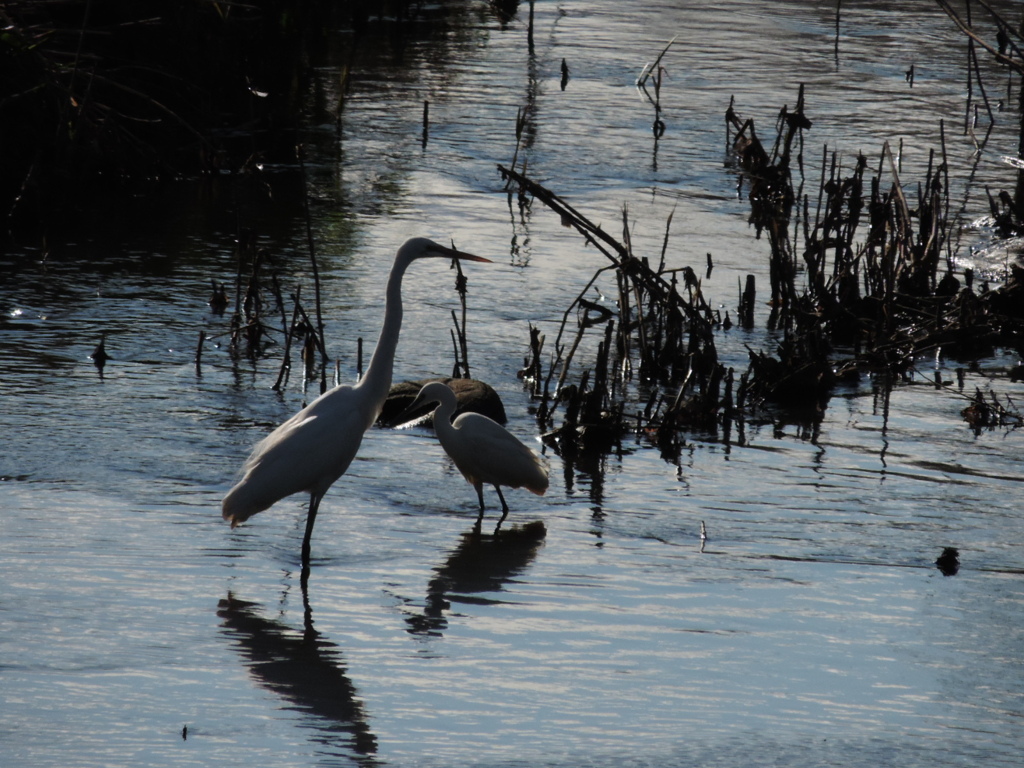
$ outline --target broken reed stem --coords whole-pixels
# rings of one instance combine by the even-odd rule
[[[973,98],[973,70],[971,64],[971,56],[974,50],[974,41],[968,37],[967,46],[967,58],[966,75],[967,79],[966,88],[966,95],[964,117],[963,135],[968,135],[970,130],[971,122],[971,110]],[[969,12],[969,2],[968,4],[968,14]]]
[[[735,97],[733,94],[730,98],[730,102],[725,115],[725,156],[728,157],[734,150],[734,143],[731,137],[731,129],[738,120],[734,111]]]
[[[522,107],[518,107],[516,116],[515,131],[516,143],[511,163],[511,167],[514,171],[517,163],[519,152],[522,146],[522,139],[527,123],[527,110]],[[506,178],[505,190],[507,190],[513,181],[509,178]],[[509,199],[511,208],[511,195]],[[524,173],[525,171],[525,161],[524,163]]]
[[[893,181],[892,186],[892,192],[898,205],[898,211],[899,215],[897,223],[899,230],[897,234],[899,242],[906,244],[912,242],[913,236],[911,228],[911,220],[909,208],[905,197],[897,168],[888,141],[883,144],[883,157],[888,159]],[[903,260],[900,260],[900,264],[895,267],[893,275],[895,281],[901,272]]]
[[[236,243],[236,268],[235,291],[235,304],[231,322],[232,331],[230,344],[232,348],[237,350],[248,296],[248,285],[246,286],[245,297],[243,297],[243,283],[245,279],[244,272],[246,264],[248,233],[243,230],[238,235]],[[255,268],[251,264],[250,277],[250,283],[252,278],[251,270]]]
[[[205,339],[205,329],[200,329],[198,336],[198,341],[194,358],[195,370],[197,376],[202,376],[201,367],[201,363],[203,347]]]
[[[946,247],[947,261],[947,271],[952,272],[954,268],[952,245],[949,235],[949,223],[950,201],[949,192],[950,188],[949,171],[949,162],[946,143],[944,124],[944,119],[940,119],[939,125],[940,131],[940,147],[942,154],[942,162],[941,166],[942,176],[943,207],[940,222],[942,229],[942,237]]]
[[[459,323],[453,309],[452,316],[457,330],[461,353],[463,378],[471,378],[468,361],[467,326],[467,303],[468,281],[463,272],[459,260],[453,260],[454,265],[457,272],[455,287],[460,299],[461,309],[461,324]]]
[[[456,338],[456,333],[454,329],[450,329],[450,334],[453,347],[454,362],[452,372],[452,378],[463,378],[461,371],[462,371],[460,360],[459,344]],[[453,309],[452,313],[453,319],[457,324],[457,320],[455,320],[455,314]]]
[[[535,53],[534,44],[534,10],[535,0],[529,0],[528,29],[528,50],[531,57]]]
[[[300,303],[301,285],[298,285],[293,300],[293,310],[291,322],[287,327],[285,338],[284,351],[278,377],[272,388],[275,391],[280,391],[281,387],[285,385],[291,369],[290,354],[291,345],[294,333],[298,320],[300,309]]]
[[[618,296],[618,313],[622,321],[617,339],[618,351],[623,360],[629,359],[631,352],[631,338],[629,332],[629,319],[632,313],[631,308],[631,299],[629,287],[629,282],[620,269],[616,274],[616,281]]]
[[[745,288],[741,291],[739,303],[737,311],[739,323],[744,329],[749,330],[753,329],[754,325],[754,312],[756,297],[755,276],[749,273],[746,277],[746,283]]]
[[[640,364],[640,368],[643,373],[648,367],[647,362],[653,360],[648,342],[648,333],[646,321],[646,314],[644,310],[644,304],[639,283],[634,282],[632,285],[636,310],[636,317],[635,322],[638,335]],[[622,325],[620,322],[620,330]]]
[[[542,367],[541,358],[545,337],[538,328],[529,323],[530,349],[530,357],[525,360],[522,376],[530,382],[530,392],[532,398],[537,398],[539,391],[540,384],[542,377]]]
[[[264,306],[260,277],[262,265],[262,254],[256,243],[256,237],[251,230],[242,230],[237,239],[238,256],[238,270],[236,278],[236,309],[231,320],[231,348],[237,351],[244,335],[246,353],[253,358],[259,353],[261,342],[267,330],[262,321]],[[244,271],[248,264],[248,276],[244,278]]]
[[[539,199],[561,217],[563,223],[573,227],[614,264],[618,265],[620,259],[629,256],[625,249],[599,226],[594,224],[555,194],[520,173],[499,164],[497,168],[507,182],[515,181],[523,192],[527,192],[535,198]],[[609,252],[609,248],[618,253],[618,257]]]
[[[677,202],[668,215],[665,226],[665,232],[661,250],[658,270],[658,274],[664,273],[665,268],[665,259],[670,237],[670,230],[675,211],[677,207]],[[708,274],[710,277],[710,254],[708,254],[708,264],[709,262]]]
[[[975,37],[968,36],[966,73],[967,77],[967,98],[965,102],[964,134],[973,136],[977,121],[977,106],[973,104],[973,83],[976,82],[989,118],[989,130],[984,138],[987,142],[988,135],[995,123],[994,117],[981,74],[978,58]],[[970,1],[965,5],[966,23],[968,27],[972,26]]]
[[[321,295],[318,265],[316,257],[309,207],[307,187],[307,180],[303,154],[303,146],[299,144],[296,148],[296,155],[299,163],[303,189],[302,198],[308,251],[310,256],[314,285],[314,291],[316,322],[316,341],[321,357],[320,374],[321,394],[325,393],[327,388],[326,373],[328,358],[325,347],[324,328],[322,316]]]
[[[670,283],[661,275],[657,274],[639,259],[634,258],[626,247],[580,213],[565,201],[541,185],[514,171],[498,165],[499,171],[505,179],[515,179],[521,190],[544,202],[551,210],[560,216],[563,224],[571,226],[579,232],[587,242],[599,250],[615,267],[626,273],[631,280],[639,281],[646,292],[659,302],[664,302],[672,293]],[[678,305],[690,321],[703,321],[689,305],[680,301]]]
[[[578,326],[577,333],[569,350],[562,362],[561,370],[555,392],[556,396],[561,392],[568,374],[570,364],[581,341],[587,328],[586,321],[588,310],[585,309],[583,320]]]
[[[470,378],[467,356],[467,346],[465,334],[465,319],[461,328],[455,310],[451,310],[452,321],[455,327],[451,331],[451,335],[454,348],[454,364],[452,378]]]
[[[660,62],[669,49],[674,43],[678,36],[674,36],[662,50],[654,61],[649,67],[645,67],[638,79],[636,83],[637,87],[644,88],[646,82],[649,76],[658,69]]]
[[[584,307],[584,315],[580,322],[581,330],[587,326],[587,312],[591,309],[583,297],[594,285],[599,276],[614,267],[608,266],[597,270],[575,299],[564,312],[557,336],[554,343],[557,354],[556,358],[552,360],[544,385],[544,400],[547,401],[550,391],[550,383],[555,371],[561,362],[561,372],[556,390],[556,396],[564,382],[572,356],[571,352],[568,359],[563,359],[561,355],[563,334],[568,323],[569,314],[576,308]],[[578,341],[573,346],[573,352],[579,343]]]
[[[271,290],[280,313],[281,327],[282,335],[287,335],[288,331],[286,311],[280,284],[276,274],[271,274]]]

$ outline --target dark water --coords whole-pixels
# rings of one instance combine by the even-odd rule
[[[817,432],[798,424],[752,425],[730,445],[691,436],[676,464],[638,438],[593,464],[569,465],[549,453],[553,486],[544,498],[511,491],[512,523],[545,522],[544,540],[471,544],[476,498],[426,431],[371,431],[349,473],[327,494],[317,524],[308,605],[297,583],[304,500],[296,496],[232,532],[217,509],[249,447],[305,401],[298,374],[281,395],[271,391],[280,358],[235,359],[226,348],[227,319],[209,311],[210,279],[231,279],[238,230],[253,229],[288,290],[311,287],[296,173],[268,167],[265,188],[244,178],[183,182],[150,198],[105,210],[71,240],[6,253],[0,264],[0,586],[0,765],[736,766],[1017,765],[1024,735],[1020,433],[971,432],[959,415],[966,402],[956,389],[932,387],[936,368],[950,381],[961,362],[941,356],[919,360],[915,381],[895,390],[887,404],[868,379],[837,391]],[[965,44],[933,3],[845,3],[837,53],[834,8],[814,3],[621,4],[537,3],[534,56],[527,51],[524,11],[504,27],[484,3],[442,6],[411,33],[399,65],[385,33],[357,59],[339,141],[327,107],[335,102],[339,63],[323,61],[308,105],[312,215],[322,274],[328,344],[345,380],[356,375],[355,338],[371,343],[379,328],[383,273],[402,239],[420,233],[490,257],[496,264],[468,266],[470,364],[503,395],[511,429],[527,441],[538,432],[518,378],[532,322],[553,338],[562,312],[602,263],[537,202],[527,216],[509,204],[494,166],[512,161],[516,109],[529,112],[525,157],[531,173],[615,233],[628,205],[636,250],[657,255],[671,210],[670,265],[716,266],[703,288],[713,304],[735,307],[738,281],[751,272],[766,286],[767,245],[755,239],[722,152],[728,99],[768,137],[776,114],[805,83],[808,116],[807,177],[816,180],[823,144],[852,160],[902,142],[903,178],[920,178],[945,124],[946,149],[965,225],[988,212],[983,188],[1006,189],[1016,141],[1005,112],[980,153],[963,130]],[[416,263],[408,273],[397,379],[449,373],[452,276],[441,264]],[[661,93],[666,133],[655,143],[652,107],[633,82],[674,36]],[[1017,358],[999,351],[965,382],[1021,401],[1022,391],[1005,374]],[[987,252],[988,232],[966,226],[956,256],[998,274],[1007,254]],[[716,337],[720,354],[742,367],[747,349],[771,345],[760,310],[757,330]],[[945,578],[933,563],[947,545],[960,549],[961,571]],[[110,360],[101,379],[88,356],[104,331]],[[200,375],[193,364],[199,330],[208,333]],[[421,127],[422,101],[432,102],[427,142]]]

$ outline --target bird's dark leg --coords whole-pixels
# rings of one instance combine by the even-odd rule
[[[308,579],[310,556],[310,542],[317,512],[322,495],[311,494],[301,555],[302,567],[301,582],[304,588]]]
[[[509,512],[509,508],[498,485],[494,485],[495,489],[498,495],[502,505],[502,514],[495,529],[496,533],[505,520]]]
[[[478,495],[479,505],[479,520],[482,520],[485,510],[484,498],[483,493],[483,487],[482,483],[475,486]]]
[[[483,486],[481,482],[473,485],[477,491],[480,508],[478,518],[474,527],[475,532],[478,534],[480,532],[485,511],[483,492]]]

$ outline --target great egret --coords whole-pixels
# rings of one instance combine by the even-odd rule
[[[462,413],[453,423],[451,418],[457,406],[457,400],[453,391],[442,382],[431,382],[424,386],[406,411],[412,411],[423,404],[438,403],[433,415],[433,426],[440,443],[467,481],[476,488],[480,506],[478,525],[482,522],[484,511],[483,487],[485,483],[494,486],[502,505],[502,515],[498,523],[499,527],[507,516],[509,509],[500,489],[501,485],[513,488],[523,487],[537,495],[543,495],[548,487],[548,473],[541,459],[529,448],[500,425],[486,416],[471,412]]]
[[[426,238],[408,239],[398,250],[387,283],[383,324],[375,350],[363,377],[354,385],[340,385],[325,393],[278,427],[256,446],[244,464],[242,477],[222,501],[222,515],[234,527],[286,497],[299,492],[309,492],[310,500],[302,549],[303,573],[308,573],[311,536],[319,504],[330,486],[346,471],[357,452],[364,433],[376,421],[391,385],[394,356],[399,337],[402,318],[401,282],[406,269],[415,259],[437,257],[483,262],[491,260],[440,245]]]

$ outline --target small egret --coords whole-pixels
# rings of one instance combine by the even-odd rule
[[[417,258],[436,257],[485,262],[491,260],[440,245],[426,238],[412,238],[398,249],[387,283],[383,324],[375,350],[363,377],[354,385],[341,385],[329,390],[282,424],[256,446],[243,466],[243,476],[222,501],[222,515],[234,527],[286,497],[299,492],[309,492],[310,500],[302,549],[303,574],[308,573],[311,534],[320,501],[333,483],[344,474],[356,454],[365,431],[374,424],[388,395],[392,378],[393,362],[402,322],[401,282],[407,267]]]
[[[548,473],[540,457],[495,421],[478,413],[468,412],[462,414],[452,422],[451,418],[457,406],[457,400],[453,391],[442,382],[431,382],[424,386],[406,411],[412,411],[423,404],[438,403],[433,415],[433,426],[440,443],[467,481],[475,487],[480,504],[479,525],[484,516],[483,484],[494,485],[502,505],[502,515],[498,523],[499,527],[507,516],[509,509],[500,489],[502,485],[512,488],[523,487],[537,495],[543,495],[548,487]]]

